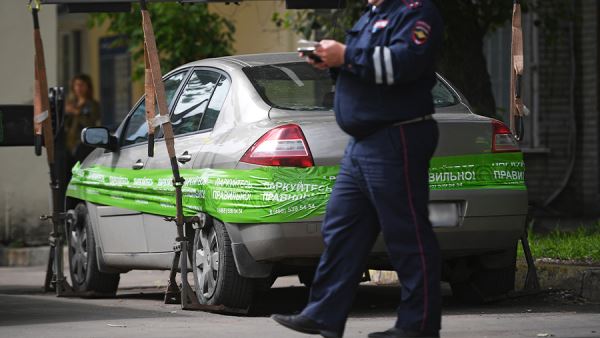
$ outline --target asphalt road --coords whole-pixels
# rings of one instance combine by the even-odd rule
[[[165,284],[167,274],[163,272],[132,272],[122,276],[121,288],[116,298],[108,299],[67,299],[41,293],[43,274],[42,268],[0,268],[0,337],[251,337],[269,338],[276,337],[309,337],[286,330],[267,318],[271,313],[293,313],[302,309],[307,296],[307,289],[303,287],[293,277],[280,278],[268,294],[258,301],[253,316],[230,316],[199,312],[182,311],[178,305],[166,305],[162,303],[161,287]],[[442,337],[600,337],[600,305],[583,303],[567,293],[555,291],[530,296],[514,298],[482,306],[468,306],[457,304],[448,294],[444,299],[444,309]],[[393,287],[371,286],[361,286],[346,331],[346,337],[365,337],[368,332],[386,329],[393,324],[395,303],[399,291]]]

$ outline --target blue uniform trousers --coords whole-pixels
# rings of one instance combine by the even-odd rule
[[[367,259],[378,234],[382,232],[392,266],[396,271],[402,285],[396,327],[419,331],[436,331],[440,330],[441,314],[440,279],[441,269],[439,246],[428,217],[428,205],[429,195],[428,176],[429,162],[437,145],[438,131],[436,121],[431,120],[421,122],[385,128],[363,139],[352,139],[347,146],[338,176],[327,209],[322,231],[325,247],[311,289],[309,302],[302,314],[329,328],[343,332],[359,281],[366,267]]]

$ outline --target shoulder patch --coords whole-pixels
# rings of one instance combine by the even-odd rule
[[[429,37],[431,30],[431,26],[425,22],[423,21],[417,21],[414,26],[412,34],[412,38],[413,42],[417,45],[422,45],[426,43]]]
[[[389,20],[385,19],[383,20],[379,20],[375,22],[373,26],[372,33],[374,33],[388,26]]]

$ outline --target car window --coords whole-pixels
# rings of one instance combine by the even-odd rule
[[[257,91],[265,101],[268,104],[274,107],[289,110],[329,110],[333,109],[333,87],[331,77],[327,71],[317,69],[305,62],[294,62],[275,65],[270,65],[244,68],[244,72],[247,74]]]
[[[165,91],[167,103],[167,106],[170,106],[171,103],[176,94],[179,87],[181,83],[185,78],[188,72],[187,71],[183,71],[170,76],[168,79],[164,80]]]
[[[130,115],[128,122],[127,120],[125,131],[124,129],[121,145],[125,146],[142,142],[146,142],[148,138],[148,126],[146,122],[145,99],[144,98]],[[184,72],[177,73],[164,80],[166,98],[167,100],[167,106],[170,106],[171,101],[173,100],[181,83],[185,78],[187,71],[182,71]],[[156,110],[157,115],[159,113],[158,106]]]
[[[218,116],[222,108],[228,93],[231,82],[229,78],[223,75],[219,80],[219,81],[215,90],[211,98],[201,123],[199,130],[203,130],[212,129],[216,122]]]
[[[124,146],[147,141],[148,131],[148,126],[146,121],[145,108],[145,98],[138,106],[135,111],[131,114],[127,123],[127,126],[124,132],[124,136],[121,145]]]
[[[334,104],[331,78],[328,72],[324,70],[318,70],[305,62],[292,62],[283,64],[248,67],[243,69],[260,95],[266,103],[273,107],[288,110],[317,111],[332,110]],[[445,84],[438,81],[432,91],[435,107],[443,107],[458,104],[458,99]]]
[[[438,80],[432,91],[433,100],[436,107],[444,107],[453,105],[458,104],[458,99],[451,91],[448,87]]]
[[[178,100],[171,118],[171,122],[175,136],[191,132],[198,131],[204,114],[212,94],[221,76],[220,74],[212,71],[201,70],[194,71],[184,88]]]

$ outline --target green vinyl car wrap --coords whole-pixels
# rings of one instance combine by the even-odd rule
[[[339,170],[339,166],[317,166],[308,168],[276,167],[263,167],[245,170],[235,169],[182,169],[181,174],[185,180],[183,191],[183,207],[186,216],[204,212],[225,222],[236,223],[265,223],[292,222],[323,215]],[[95,166],[83,169],[78,162],[72,170],[73,176],[67,191],[67,196],[95,203],[166,216],[175,216],[175,197],[171,171],[167,169],[151,169],[140,171],[130,169]],[[499,189],[525,190],[523,157],[521,153],[495,153],[460,156],[438,157],[432,158],[429,176],[430,190]]]

